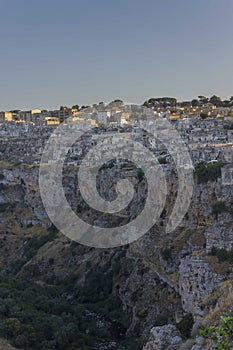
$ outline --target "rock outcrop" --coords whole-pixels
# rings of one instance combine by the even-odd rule
[[[179,350],[181,345],[183,342],[182,338],[180,333],[175,326],[171,325],[166,325],[162,327],[156,327],[152,328],[150,334],[149,338],[149,342],[144,346],[143,350],[165,350],[163,349],[170,350]]]

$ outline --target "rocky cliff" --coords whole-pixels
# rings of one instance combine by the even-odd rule
[[[233,186],[222,187],[221,179],[203,184],[196,184],[191,205],[179,228],[169,234],[165,233],[165,226],[174,203],[177,186],[176,174],[168,173],[167,178],[169,193],[165,208],[158,223],[142,238],[128,246],[111,249],[97,249],[85,247],[71,241],[55,229],[46,215],[40,197],[38,185],[38,166],[10,163],[1,161],[0,166],[0,239],[1,267],[2,272],[32,281],[42,285],[56,285],[60,283],[70,283],[70,294],[66,297],[87,301],[82,293],[83,287],[92,299],[91,289],[96,288],[90,282],[94,272],[111,284],[110,292],[120,303],[120,311],[129,318],[122,331],[118,330],[113,342],[98,343],[95,349],[119,349],[123,340],[129,338],[138,339],[139,348],[144,342],[144,350],[164,348],[163,339],[172,338],[166,349],[178,349],[190,337],[189,347],[196,350],[198,345],[194,345],[200,323],[211,324],[222,313],[218,310],[226,310],[229,304],[225,305],[219,290],[223,288],[227,297],[231,294],[233,274],[230,255],[233,247],[233,221],[232,216]],[[70,204],[84,220],[91,222],[97,219],[103,226],[109,217],[99,216],[84,205],[80,197],[77,181],[77,170],[67,167],[64,171],[64,187]],[[115,167],[102,169],[99,178],[99,185],[102,197],[110,194],[114,195],[114,184],[111,179],[117,178]],[[146,195],[146,183],[131,171],[130,176],[139,189],[140,196],[136,197],[128,210],[129,218],[135,217],[141,209],[141,195]],[[97,311],[92,314],[96,327],[112,328],[116,323],[120,323],[118,315],[109,319]],[[124,223],[126,214],[119,217],[112,218],[111,225],[120,222]],[[129,169],[121,168],[120,173],[126,176]],[[189,316],[188,330],[184,324]],[[136,349],[135,345],[127,345],[129,349]],[[101,293],[101,288],[96,287],[97,294]]]

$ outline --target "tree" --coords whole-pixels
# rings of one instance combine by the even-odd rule
[[[221,98],[215,95],[213,95],[209,100],[209,102],[213,104],[214,106],[218,107],[222,106],[222,102]]]
[[[114,107],[121,107],[123,104],[123,100],[119,99],[117,99],[113,100],[113,101],[109,103],[109,106]]]
[[[200,113],[200,118],[203,119],[207,119],[208,118],[208,114],[206,113]]]
[[[192,106],[195,107],[199,106],[199,101],[197,99],[193,99],[192,102]]]
[[[80,106],[77,104],[76,104],[72,106],[72,109],[75,109],[79,110]]]
[[[116,99],[112,102],[117,103],[123,103],[123,100],[119,99]]]
[[[206,104],[209,102],[209,98],[208,98],[204,96],[200,95],[201,96],[198,96],[199,101],[201,105]]]
[[[161,104],[165,109],[168,106],[175,107],[177,103],[177,99],[172,97],[161,97],[159,98],[151,98],[144,102],[143,105],[143,106],[150,107],[150,108],[155,107]]]
[[[224,100],[222,103],[223,106],[226,107],[230,107],[231,105],[231,101],[229,100]]]
[[[10,110],[10,112],[18,114],[18,113],[22,111],[20,109],[16,109],[14,110]]]

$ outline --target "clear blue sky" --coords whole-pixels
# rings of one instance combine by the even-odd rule
[[[0,110],[19,108],[54,108],[62,105],[89,104],[121,98],[125,101],[139,103],[150,97],[159,96],[173,96],[179,99],[189,99],[200,94],[210,96],[215,93],[223,98],[229,98],[233,93],[233,0],[69,0],[0,0],[0,42],[1,46],[0,57],[1,66],[0,75]]]

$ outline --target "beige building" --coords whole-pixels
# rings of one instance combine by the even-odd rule
[[[46,124],[49,125],[59,125],[60,123],[59,119],[55,117],[45,117]]]
[[[60,122],[62,122],[66,119],[72,116],[78,116],[79,111],[77,109],[64,107],[64,108],[59,110],[58,112],[57,110],[58,119],[59,117]]]
[[[7,121],[12,121],[12,112],[0,112],[0,122]]]

